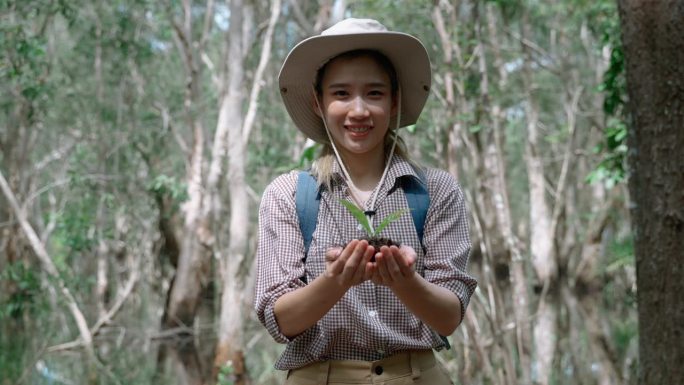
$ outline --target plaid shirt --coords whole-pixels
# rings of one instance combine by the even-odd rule
[[[389,288],[367,281],[351,288],[335,306],[315,325],[291,340],[280,332],[274,314],[274,304],[279,297],[306,285],[300,278],[306,275],[308,283],[325,271],[325,251],[330,247],[344,244],[365,235],[352,215],[339,203],[339,199],[351,199],[338,168],[333,170],[335,177],[330,191],[323,189],[317,222],[306,263],[301,262],[304,255],[304,244],[295,208],[295,194],[298,172],[294,171],[277,177],[266,189],[262,198],[259,214],[259,237],[257,253],[257,272],[255,307],[259,319],[276,341],[288,345],[274,367],[283,370],[298,368],[312,362],[330,359],[378,360],[399,351],[411,349],[440,349],[445,346],[439,335],[406,309]],[[423,248],[419,241],[411,216],[406,214],[383,230],[382,235],[412,247],[417,253],[416,271],[428,281],[451,290],[460,298],[463,315],[478,282],[466,272],[471,243],[469,237],[467,212],[463,194],[458,183],[451,175],[441,170],[427,169],[426,173],[430,202],[424,229]],[[379,191],[375,206],[374,227],[392,212],[408,206],[400,185],[401,177],[417,176],[412,166],[402,158],[395,156]]]

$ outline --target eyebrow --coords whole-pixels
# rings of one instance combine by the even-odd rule
[[[381,82],[373,82],[365,84],[364,85],[364,86],[373,88],[386,87],[390,87],[389,83],[379,81]],[[341,88],[348,87],[351,85],[348,83],[341,82],[339,83],[333,83],[327,86],[327,88]]]

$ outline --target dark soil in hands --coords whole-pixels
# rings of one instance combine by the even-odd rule
[[[400,247],[400,243],[388,238],[378,238],[375,237],[371,238],[361,238],[368,241],[369,245],[374,247],[376,253],[379,252],[381,247],[384,246],[388,246],[388,247],[393,245],[399,247]],[[371,262],[375,262],[375,254],[371,257]]]

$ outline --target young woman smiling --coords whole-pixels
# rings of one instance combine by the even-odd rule
[[[380,22],[368,19],[345,19],[317,36],[306,39],[293,48],[284,63],[279,77],[281,96],[291,117],[301,132],[324,146],[310,173],[317,181],[320,205],[310,245],[305,245],[296,208],[297,184],[301,174],[295,171],[278,176],[265,190],[260,209],[255,306],[258,317],[276,341],[287,344],[275,368],[288,371],[287,384],[452,384],[451,380],[434,356],[434,351],[449,347],[446,337],[458,327],[477,282],[466,271],[470,247],[467,212],[463,194],[455,178],[441,170],[419,167],[409,157],[398,130],[416,122],[428,96],[431,82],[430,62],[424,46],[412,35],[388,31]],[[375,223],[396,210],[408,208],[406,192],[409,184],[419,184],[430,195],[422,232],[407,214],[382,231],[402,245],[371,247],[340,200],[354,202]]]

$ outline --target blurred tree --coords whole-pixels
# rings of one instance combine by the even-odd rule
[[[656,2],[647,2],[635,0],[619,0],[619,4],[629,100],[628,104],[629,184],[632,206],[631,210],[634,226],[634,243],[637,273],[639,326],[639,383],[659,385],[684,383],[684,290],[682,259],[684,247],[684,122],[684,27],[684,2],[675,0]]]

